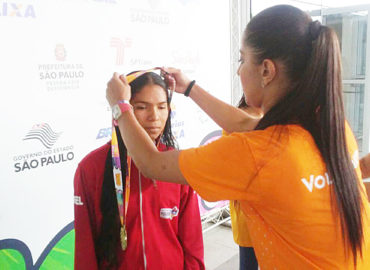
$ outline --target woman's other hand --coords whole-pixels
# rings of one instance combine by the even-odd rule
[[[191,81],[182,73],[180,69],[178,69],[170,67],[161,67],[160,69],[162,75],[165,79],[170,89],[173,89],[175,92],[183,94],[190,83]]]
[[[109,103],[111,107],[118,103],[119,101],[124,100],[130,100],[131,98],[131,88],[129,84],[127,82],[125,75],[119,75],[119,74],[115,72],[110,80],[107,84],[106,95],[107,100]]]

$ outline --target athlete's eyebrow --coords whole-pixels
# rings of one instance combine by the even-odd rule
[[[141,100],[137,101],[134,101],[135,105],[137,103],[149,104],[149,105],[154,103],[143,101],[139,101]],[[167,104],[167,101],[164,101],[156,103],[157,105],[166,104]]]

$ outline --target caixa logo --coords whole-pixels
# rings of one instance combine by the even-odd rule
[[[36,18],[35,11],[33,5],[27,5],[15,3],[7,2],[0,2],[0,16],[5,17],[13,17],[32,18]]]
[[[109,138],[111,138],[112,131],[112,127],[108,127],[110,128],[103,128],[99,130],[97,135],[96,139]]]

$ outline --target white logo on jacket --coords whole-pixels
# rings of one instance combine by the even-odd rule
[[[172,208],[161,208],[160,211],[160,217],[164,219],[168,219],[172,220],[174,216],[175,217],[178,216],[179,210],[176,205]]]
[[[77,205],[83,205],[83,203],[80,196],[74,196],[74,204]]]

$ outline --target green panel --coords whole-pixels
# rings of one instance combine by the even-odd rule
[[[25,270],[26,268],[24,260],[23,255],[17,251],[12,249],[4,249],[0,250],[0,269],[5,270]]]
[[[75,234],[75,230],[73,229],[64,236],[53,248],[47,256],[44,261],[41,265],[39,269],[42,270],[73,270],[74,266],[74,248]]]

